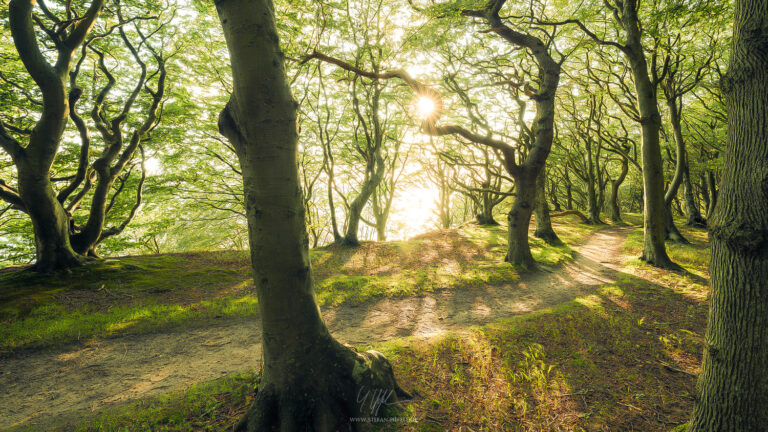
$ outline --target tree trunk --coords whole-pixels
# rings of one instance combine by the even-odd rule
[[[297,105],[292,96],[287,81],[274,18],[274,8],[271,0],[225,0],[216,4],[231,57],[234,88],[230,101],[219,117],[219,130],[233,143],[242,169],[252,264],[262,324],[264,363],[263,374],[254,402],[235,430],[260,431],[274,430],[283,431],[311,430],[320,431],[354,430],[358,427],[349,420],[364,414],[358,399],[360,391],[382,389],[393,403],[398,389],[390,365],[381,354],[374,352],[360,354],[333,339],[322,319],[314,296],[302,197],[297,166]]]
[[[707,187],[709,191],[709,200],[707,208],[707,219],[711,218],[715,210],[717,204],[718,198],[718,194],[717,183],[714,172],[710,171],[707,171],[706,181]]]
[[[732,432],[741,431],[764,431],[768,429],[768,315],[768,160],[768,37],[768,3],[763,0],[737,0],[729,70],[721,81],[728,114],[727,144],[725,150],[721,198],[709,223],[709,233],[712,240],[711,275],[711,297],[702,370],[697,381],[695,404],[689,428],[689,432],[710,431]]]
[[[481,206],[480,211],[477,215],[478,224],[483,225],[487,225],[494,226],[499,224],[495,220],[493,214],[493,210],[495,206],[492,198],[490,192],[484,189],[490,188],[490,183],[486,182],[481,186],[484,190],[480,192],[481,196]]]
[[[688,244],[688,240],[683,236],[675,225],[671,205],[682,182],[685,169],[687,166],[687,154],[681,126],[681,102],[679,102],[677,97],[671,95],[667,97],[667,103],[670,114],[670,122],[672,126],[676,147],[677,158],[675,172],[666,192],[664,197],[665,213],[665,239],[679,243]]]
[[[112,188],[115,178],[107,167],[100,167],[98,171],[99,179],[94,192],[88,219],[81,232],[73,234],[71,240],[73,248],[77,253],[84,254],[93,249],[94,251],[103,230],[105,220],[107,204],[107,197]]]
[[[597,190],[596,186],[599,187],[599,181],[596,177],[595,172],[595,167],[594,158],[592,152],[592,147],[590,138],[587,138],[586,144],[587,162],[587,171],[586,180],[588,204],[588,215],[590,224],[602,224],[600,217],[597,195]]]
[[[554,183],[555,182],[552,182],[552,186],[550,194],[551,202],[552,200],[553,210],[555,212],[561,212],[562,210],[557,195],[557,188]]]
[[[569,176],[567,170],[566,171],[565,177],[566,181],[566,209],[569,210],[573,210],[573,203],[572,184]]]
[[[350,204],[348,222],[344,237],[342,243],[348,246],[359,246],[358,233],[362,212],[365,206],[383,177],[384,165],[383,160],[376,163],[375,171],[366,179],[360,192]]]
[[[644,220],[644,241],[641,259],[652,265],[663,268],[672,268],[676,267],[667,254],[665,244],[665,226],[664,185],[663,168],[660,147],[660,139],[661,117],[658,111],[656,89],[649,77],[644,50],[640,41],[640,32],[637,26],[636,11],[628,11],[634,8],[634,2],[626,1],[625,6],[625,20],[631,20],[634,24],[626,23],[629,49],[628,54],[636,88],[638,107],[641,116],[643,176],[644,194],[643,208]]]
[[[548,203],[546,199],[545,183],[545,178],[546,170],[542,170],[536,181],[535,211],[536,225],[536,229],[534,233],[535,237],[543,239],[547,244],[554,245],[563,244],[552,228]]]
[[[33,225],[36,249],[36,261],[34,267],[36,271],[47,272],[65,269],[82,264],[85,258],[76,253],[70,244],[70,224],[69,217],[58,200],[48,177],[48,170],[38,170],[24,161],[17,163],[19,192]]]
[[[685,212],[687,217],[687,221],[686,225],[699,228],[703,228],[706,226],[706,222],[702,216],[697,202],[696,201],[690,176],[690,171],[689,164],[686,164],[683,174],[684,200]]]
[[[535,269],[536,265],[531,253],[528,238],[528,232],[530,223],[530,219],[533,212],[536,198],[536,175],[529,172],[524,172],[514,178],[517,192],[513,205],[508,214],[508,248],[505,261],[509,262],[522,267],[524,269]]]
[[[626,178],[629,167],[627,158],[622,158],[622,169],[618,178],[611,180],[611,185],[610,208],[611,212],[610,217],[612,222],[617,223],[622,222],[618,197],[620,187]]]
[[[327,190],[329,209],[330,217],[331,221],[332,231],[334,242],[341,242],[341,236],[339,231],[338,226],[334,202],[333,195],[333,190],[334,176],[333,165],[329,165],[326,167],[327,181]]]

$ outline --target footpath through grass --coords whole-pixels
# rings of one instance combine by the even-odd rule
[[[650,269],[633,260],[615,283],[604,285],[595,292],[547,310],[463,332],[425,340],[401,339],[368,347],[383,351],[392,361],[399,384],[416,395],[414,400],[405,404],[399,416],[416,418],[416,422],[383,424],[380,430],[433,431],[520,431],[543,430],[602,431],[636,430],[665,431],[687,420],[693,401],[694,374],[698,372],[706,314],[706,283],[708,248],[704,233],[694,230],[684,230],[694,245],[669,246],[670,255],[688,271],[680,274]],[[258,386],[258,373],[252,372],[199,385],[190,390],[108,409],[76,426],[78,431],[152,431],[225,430],[237,421],[251,401]],[[637,255],[641,230],[631,235],[625,246],[626,254]]]
[[[130,257],[99,261],[63,274],[40,275],[25,271],[11,270],[0,272],[0,357],[22,349],[42,348],[101,338],[204,326],[224,320],[251,317],[258,311],[248,254],[242,250]],[[519,278],[517,270],[503,261],[506,245],[506,230],[504,226],[488,227],[469,225],[459,229],[435,231],[406,241],[366,242],[359,248],[332,246],[312,250],[311,255],[318,302],[321,306],[361,303],[382,297],[411,296],[442,289],[513,282]],[[572,259],[572,250],[567,246],[550,247],[538,239],[531,239],[532,251],[537,260],[552,265]],[[570,245],[582,240],[599,227],[578,224],[572,218],[556,222],[557,230]]]

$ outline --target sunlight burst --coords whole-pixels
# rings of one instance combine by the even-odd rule
[[[424,119],[428,118],[434,114],[436,110],[436,103],[434,99],[430,97],[426,96],[420,96],[416,103],[416,109],[419,116]]]

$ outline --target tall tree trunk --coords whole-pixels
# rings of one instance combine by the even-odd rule
[[[703,228],[706,226],[706,222],[702,216],[700,211],[698,202],[696,200],[690,176],[690,168],[687,162],[683,174],[684,200],[686,218],[688,219],[686,225],[699,228]]]
[[[624,52],[629,61],[635,84],[638,109],[641,119],[641,132],[644,196],[643,208],[644,218],[644,237],[642,259],[648,263],[663,268],[675,268],[676,266],[667,255],[665,244],[665,227],[664,184],[663,169],[660,146],[661,117],[658,108],[656,87],[650,78],[637,13],[637,0],[625,0],[623,3],[624,9],[622,18],[626,34],[627,42]]]
[[[329,165],[326,167],[327,181],[327,190],[329,210],[334,241],[335,242],[341,241],[341,237],[338,226],[333,196],[333,192],[334,174],[333,165]]]
[[[566,171],[565,177],[566,183],[566,209],[569,210],[573,210],[573,203],[572,184],[569,176],[567,170]]]
[[[259,431],[276,430],[290,432],[301,430],[329,431],[357,429],[349,418],[361,416],[364,407],[357,401],[361,390],[376,389],[394,393],[398,388],[388,361],[377,352],[358,353],[338,343],[330,334],[322,319],[314,296],[302,197],[297,166],[297,104],[292,97],[287,80],[274,18],[274,7],[271,0],[224,0],[216,4],[231,57],[234,90],[229,102],[219,117],[219,129],[235,146],[242,170],[252,264],[262,323],[264,362],[263,374],[255,400],[235,430]]]
[[[547,243],[552,245],[559,244],[563,244],[552,228],[548,203],[546,199],[545,183],[546,171],[543,169],[537,179],[536,184],[535,210],[536,228],[534,236],[542,239]]]
[[[595,169],[594,156],[592,153],[592,146],[591,139],[587,138],[586,144],[587,162],[587,169],[586,180],[588,204],[588,223],[593,224],[602,224],[598,203],[597,194],[597,187],[599,187],[599,180],[595,174]]]
[[[702,370],[697,381],[695,404],[689,428],[689,432],[710,431],[731,432],[768,430],[768,316],[768,179],[768,37],[768,2],[761,0],[737,0],[729,70],[721,81],[728,114],[727,146],[725,150],[721,198],[709,223],[709,233],[712,240],[711,275],[711,298]]]
[[[665,216],[665,239],[679,243],[688,244],[688,240],[683,236],[675,225],[671,205],[683,180],[683,176],[687,163],[687,154],[681,126],[681,103],[676,96],[669,95],[667,98],[667,103],[670,114],[670,122],[672,126],[676,147],[677,158],[675,172],[664,196]]]

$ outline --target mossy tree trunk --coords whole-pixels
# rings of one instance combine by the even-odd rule
[[[287,80],[276,28],[274,8],[271,0],[220,0],[216,5],[231,57],[233,80],[233,94],[219,118],[219,130],[230,140],[236,150],[242,171],[252,264],[261,317],[264,360],[263,374],[255,400],[235,430],[260,431],[276,430],[288,432],[307,430],[326,432],[358,429],[349,418],[363,416],[363,407],[358,401],[359,392],[366,390],[392,392],[389,402],[394,401],[398,388],[388,361],[377,352],[359,353],[337,342],[330,334],[322,319],[314,296],[302,197],[297,166],[298,133],[297,128],[297,104],[293,99]]]
[[[55,48],[52,52],[43,54],[37,39],[33,10],[36,2],[30,0],[12,0],[9,4],[8,21],[15,46],[25,68],[37,85],[42,95],[43,106],[41,115],[30,135],[28,144],[24,147],[0,125],[0,147],[10,155],[18,171],[18,191],[4,185],[2,198],[16,205],[30,217],[34,230],[36,249],[36,259],[35,268],[40,271],[50,271],[68,268],[83,263],[84,257],[73,250],[70,240],[70,229],[69,216],[57,198],[50,179],[52,168],[68,118],[70,109],[66,83],[71,66],[74,51],[84,42],[104,4],[104,0],[94,0],[81,18],[74,20],[54,35],[49,35]],[[55,64],[49,64],[47,54],[55,56]]]
[[[698,377],[694,409],[689,428],[689,432],[710,431],[726,432],[749,431],[764,431],[768,429],[768,305],[768,179],[768,36],[768,2],[761,0],[737,0],[729,70],[721,81],[728,114],[728,129],[720,198],[709,224],[709,232],[712,242],[710,306],[702,370]]]

